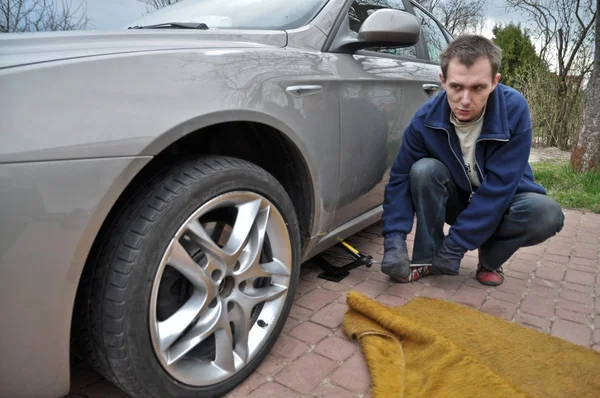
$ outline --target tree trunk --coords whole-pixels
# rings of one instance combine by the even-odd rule
[[[586,90],[582,121],[578,133],[577,139],[571,153],[571,164],[576,172],[583,172],[591,170],[600,170],[600,18],[596,17],[595,42],[594,67]],[[597,0],[597,12],[600,12],[600,0]]]

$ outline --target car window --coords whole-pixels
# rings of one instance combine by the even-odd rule
[[[447,40],[445,36],[436,21],[423,12],[418,7],[414,7],[415,14],[421,23],[421,31],[422,37],[425,42],[428,53],[431,61],[438,63],[440,62],[439,57],[448,44]]]
[[[327,0],[232,0],[225,1],[219,0],[187,0],[177,2],[171,1],[173,4],[150,13],[129,24],[129,26],[142,26],[175,22],[205,23],[209,28],[228,29],[295,29],[308,23],[317,12],[323,7]]]
[[[406,11],[404,4],[402,0],[354,0],[349,11],[349,21],[350,29],[357,34],[363,22],[374,12],[380,9],[389,8],[404,11]],[[410,46],[412,47],[394,48],[371,48],[367,50],[411,58],[417,58],[417,53],[416,46]]]

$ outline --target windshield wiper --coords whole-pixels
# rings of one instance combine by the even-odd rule
[[[204,23],[192,23],[184,22],[186,23],[172,22],[168,22],[170,23],[165,23],[153,25],[137,26],[132,26],[127,29],[167,29],[171,28],[182,29],[196,29],[205,30],[210,28]]]

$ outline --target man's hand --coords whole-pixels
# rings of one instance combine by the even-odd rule
[[[384,240],[384,256],[381,265],[382,272],[393,278],[404,278],[408,277],[411,271],[406,242],[406,236],[403,234],[395,234],[390,236],[386,236]]]
[[[440,248],[434,257],[433,262],[434,273],[438,274],[453,275],[457,275],[459,271],[460,263],[465,254],[465,250],[455,244],[446,236]]]

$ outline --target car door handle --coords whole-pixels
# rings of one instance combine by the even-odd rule
[[[437,94],[437,93],[439,89],[440,88],[438,84],[423,84],[423,89],[428,96],[431,97],[432,97]]]
[[[296,86],[290,86],[286,88],[286,92],[291,95],[296,97],[300,97],[319,93],[323,91],[323,87],[320,85],[298,85]]]

